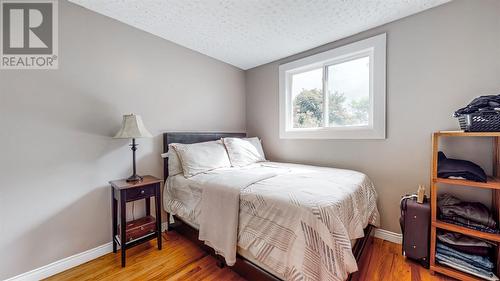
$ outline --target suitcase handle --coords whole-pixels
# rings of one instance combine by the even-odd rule
[[[413,195],[406,195],[402,197],[400,201],[400,205],[401,215],[403,215],[403,210],[406,210],[406,200],[416,198],[418,198],[419,197],[415,194],[411,194]]]
[[[406,206],[407,208],[406,204],[407,200],[417,198],[419,197],[415,194],[409,195],[408,194],[404,196],[403,195],[400,201],[400,225],[402,233],[404,233],[404,225],[402,219],[405,216]],[[403,239],[404,241],[404,237],[403,235]]]

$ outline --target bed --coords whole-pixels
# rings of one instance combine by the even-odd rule
[[[365,175],[355,171],[273,162],[262,162],[239,168],[223,168],[186,178],[182,174],[169,176],[168,161],[164,160],[165,184],[164,195],[164,208],[174,221],[169,220],[169,230],[174,229],[199,244],[219,258],[221,266],[225,261],[212,250],[198,240],[201,195],[207,186],[207,179],[224,179],[251,173],[269,175],[253,181],[239,193],[238,236],[236,262],[231,268],[249,280],[343,280],[357,277],[351,273],[358,269],[357,265],[362,259],[370,240],[372,226],[378,226],[378,211],[376,205],[376,195],[371,182]],[[165,133],[163,137],[165,153],[171,143],[181,143],[186,144],[210,141],[228,137],[244,138],[247,134],[241,133]]]

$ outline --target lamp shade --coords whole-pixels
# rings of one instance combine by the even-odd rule
[[[143,123],[142,119],[139,115],[132,114],[128,115],[124,115],[123,118],[122,127],[118,133],[113,138],[122,138],[120,139],[127,138],[125,139],[134,138],[139,138],[152,137],[151,133],[146,129]]]

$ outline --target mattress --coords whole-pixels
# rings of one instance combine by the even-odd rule
[[[199,229],[199,223],[198,219],[201,211],[201,196],[204,186],[199,182],[204,182],[197,176],[187,179],[181,174],[178,175],[171,176],[166,180],[164,196],[164,206],[167,212],[175,215],[194,228]],[[284,276],[282,266],[276,270],[257,260],[254,250],[254,254],[238,245],[238,254],[276,276],[282,279],[291,279]],[[265,165],[282,169],[291,169],[295,171],[305,170],[313,168],[322,172],[327,171],[331,168],[324,168],[284,163],[268,162],[251,165],[243,169],[252,169]],[[273,188],[274,187],[267,182],[253,184],[252,188],[258,190]],[[226,168],[224,169],[219,169],[208,173],[225,173],[236,168]],[[350,246],[353,247],[355,243],[355,239],[359,237],[359,230],[358,237],[348,237],[351,241]],[[366,222],[363,226],[363,229],[369,223],[375,224],[371,217],[371,220]],[[374,215],[378,221],[378,213],[375,206]],[[342,190],[342,186],[336,186]],[[200,177],[205,177],[205,174]]]

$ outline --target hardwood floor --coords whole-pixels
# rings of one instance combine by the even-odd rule
[[[122,281],[129,280],[224,280],[245,281],[240,276],[233,272],[228,268],[221,269],[216,266],[215,259],[205,253],[194,244],[175,232],[170,232],[167,234],[163,234],[163,248],[161,251],[157,250],[155,241],[148,242],[127,250],[127,266],[122,268],[120,262],[120,253],[115,254],[111,253],[51,277],[45,280],[118,280]]]
[[[156,249],[156,242],[152,241],[135,247],[127,251],[127,267],[121,268],[120,264],[120,255],[111,253],[51,277],[45,280],[175,280],[218,280],[245,281],[241,277],[226,267],[222,269],[217,267],[215,259],[203,252],[194,244],[175,232],[171,232],[163,235],[164,243],[162,252]],[[400,245],[374,238],[373,244],[368,253],[363,267],[360,272],[360,280],[367,281],[403,281],[407,280],[416,281],[434,281],[453,280],[441,275],[432,276],[429,271],[415,263],[407,260],[401,256]]]
[[[362,261],[363,265],[360,269],[359,280],[366,281],[447,281],[456,280],[439,274],[431,275],[430,271],[416,263],[403,257],[401,253],[401,245],[393,243],[380,239],[374,238],[374,242],[365,256],[366,261]]]

